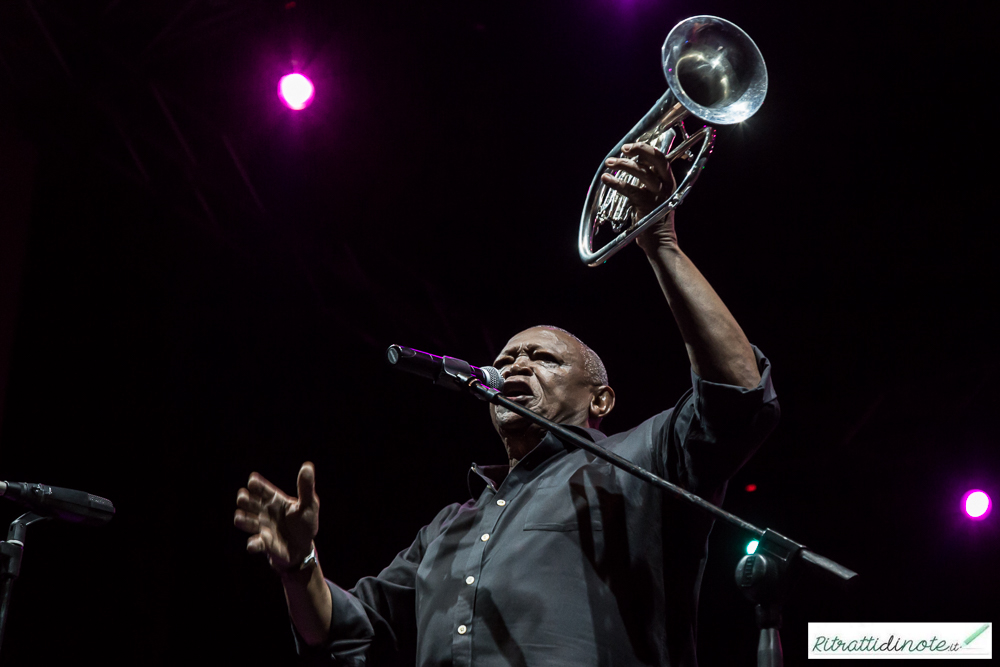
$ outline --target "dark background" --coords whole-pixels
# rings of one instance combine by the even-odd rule
[[[657,61],[662,40],[677,21],[698,13],[726,16],[752,35],[767,60],[771,88],[761,112],[740,126],[722,129],[709,167],[677,216],[680,241],[771,361],[784,415],[777,432],[731,484],[727,509],[780,531],[862,573],[863,585],[854,596],[802,579],[788,605],[783,635],[788,665],[805,662],[807,621],[996,621],[1000,594],[1000,514],[978,523],[962,519],[958,501],[972,487],[1000,496],[997,288],[992,30],[975,4],[853,3],[835,4],[582,0],[545,2],[270,2],[239,0],[6,0],[0,11],[0,477],[83,489],[113,499],[118,515],[103,529],[48,523],[31,527],[0,663],[209,664],[291,662],[293,650],[279,584],[231,525],[236,492],[254,469],[291,491],[300,461],[315,461],[323,513],[319,544],[326,573],[345,585],[382,568],[445,503],[465,500],[467,465],[504,460],[482,404],[387,369],[383,350],[394,342],[486,365],[512,333],[545,322],[573,330],[603,356],[619,399],[605,430],[624,430],[674,403],[690,381],[684,347],[641,251],[629,247],[600,269],[584,268],[575,253],[578,216],[588,184],[601,159],[666,89]],[[754,664],[757,629],[731,578],[748,536],[717,525],[702,597],[699,644],[702,665]],[[294,62],[317,83],[316,102],[299,114],[281,106],[274,87]]]

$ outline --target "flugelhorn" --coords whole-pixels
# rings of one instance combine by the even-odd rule
[[[582,261],[592,267],[602,264],[647,227],[657,222],[682,203],[704,167],[715,141],[715,125],[735,124],[752,116],[762,104],[767,91],[767,71],[762,57],[755,43],[735,24],[715,16],[695,16],[682,21],[670,31],[662,48],[662,64],[668,87],[662,97],[603,160],[589,188],[581,218],[579,233],[579,251]],[[623,157],[622,146],[627,143],[647,143],[662,151],[672,163],[682,160],[688,163],[687,169],[674,191],[648,215],[637,221],[628,198],[601,182],[601,174],[609,173],[631,184],[639,182],[634,177],[605,166],[607,158]],[[688,116],[703,120],[707,125],[689,135],[683,123]],[[609,231],[614,238],[595,251],[595,238],[601,231]]]

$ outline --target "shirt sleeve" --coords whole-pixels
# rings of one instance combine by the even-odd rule
[[[741,468],[776,426],[780,413],[776,394],[772,383],[770,363],[755,345],[753,349],[761,379],[753,389],[705,381],[692,370],[692,390],[678,403],[667,422],[673,426],[672,432],[664,428],[663,436],[666,441],[660,443],[667,474],[687,489],[697,493],[719,488]]]
[[[416,573],[428,545],[444,528],[461,506],[454,504],[443,509],[431,523],[421,529],[410,547],[400,552],[378,576],[361,578],[352,590],[345,590],[328,580],[332,601],[331,627],[327,643],[314,647],[308,646],[292,625],[297,652],[311,664],[378,667],[386,665],[411,665],[415,663],[416,638],[415,599]]]

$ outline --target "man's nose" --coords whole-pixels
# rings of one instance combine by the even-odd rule
[[[508,368],[506,377],[513,375],[525,375],[530,374],[530,370],[529,361],[526,356],[518,356]]]

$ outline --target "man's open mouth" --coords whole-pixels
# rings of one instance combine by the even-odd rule
[[[507,380],[502,387],[502,394],[507,398],[516,402],[526,401],[535,397],[528,382],[516,380]]]

